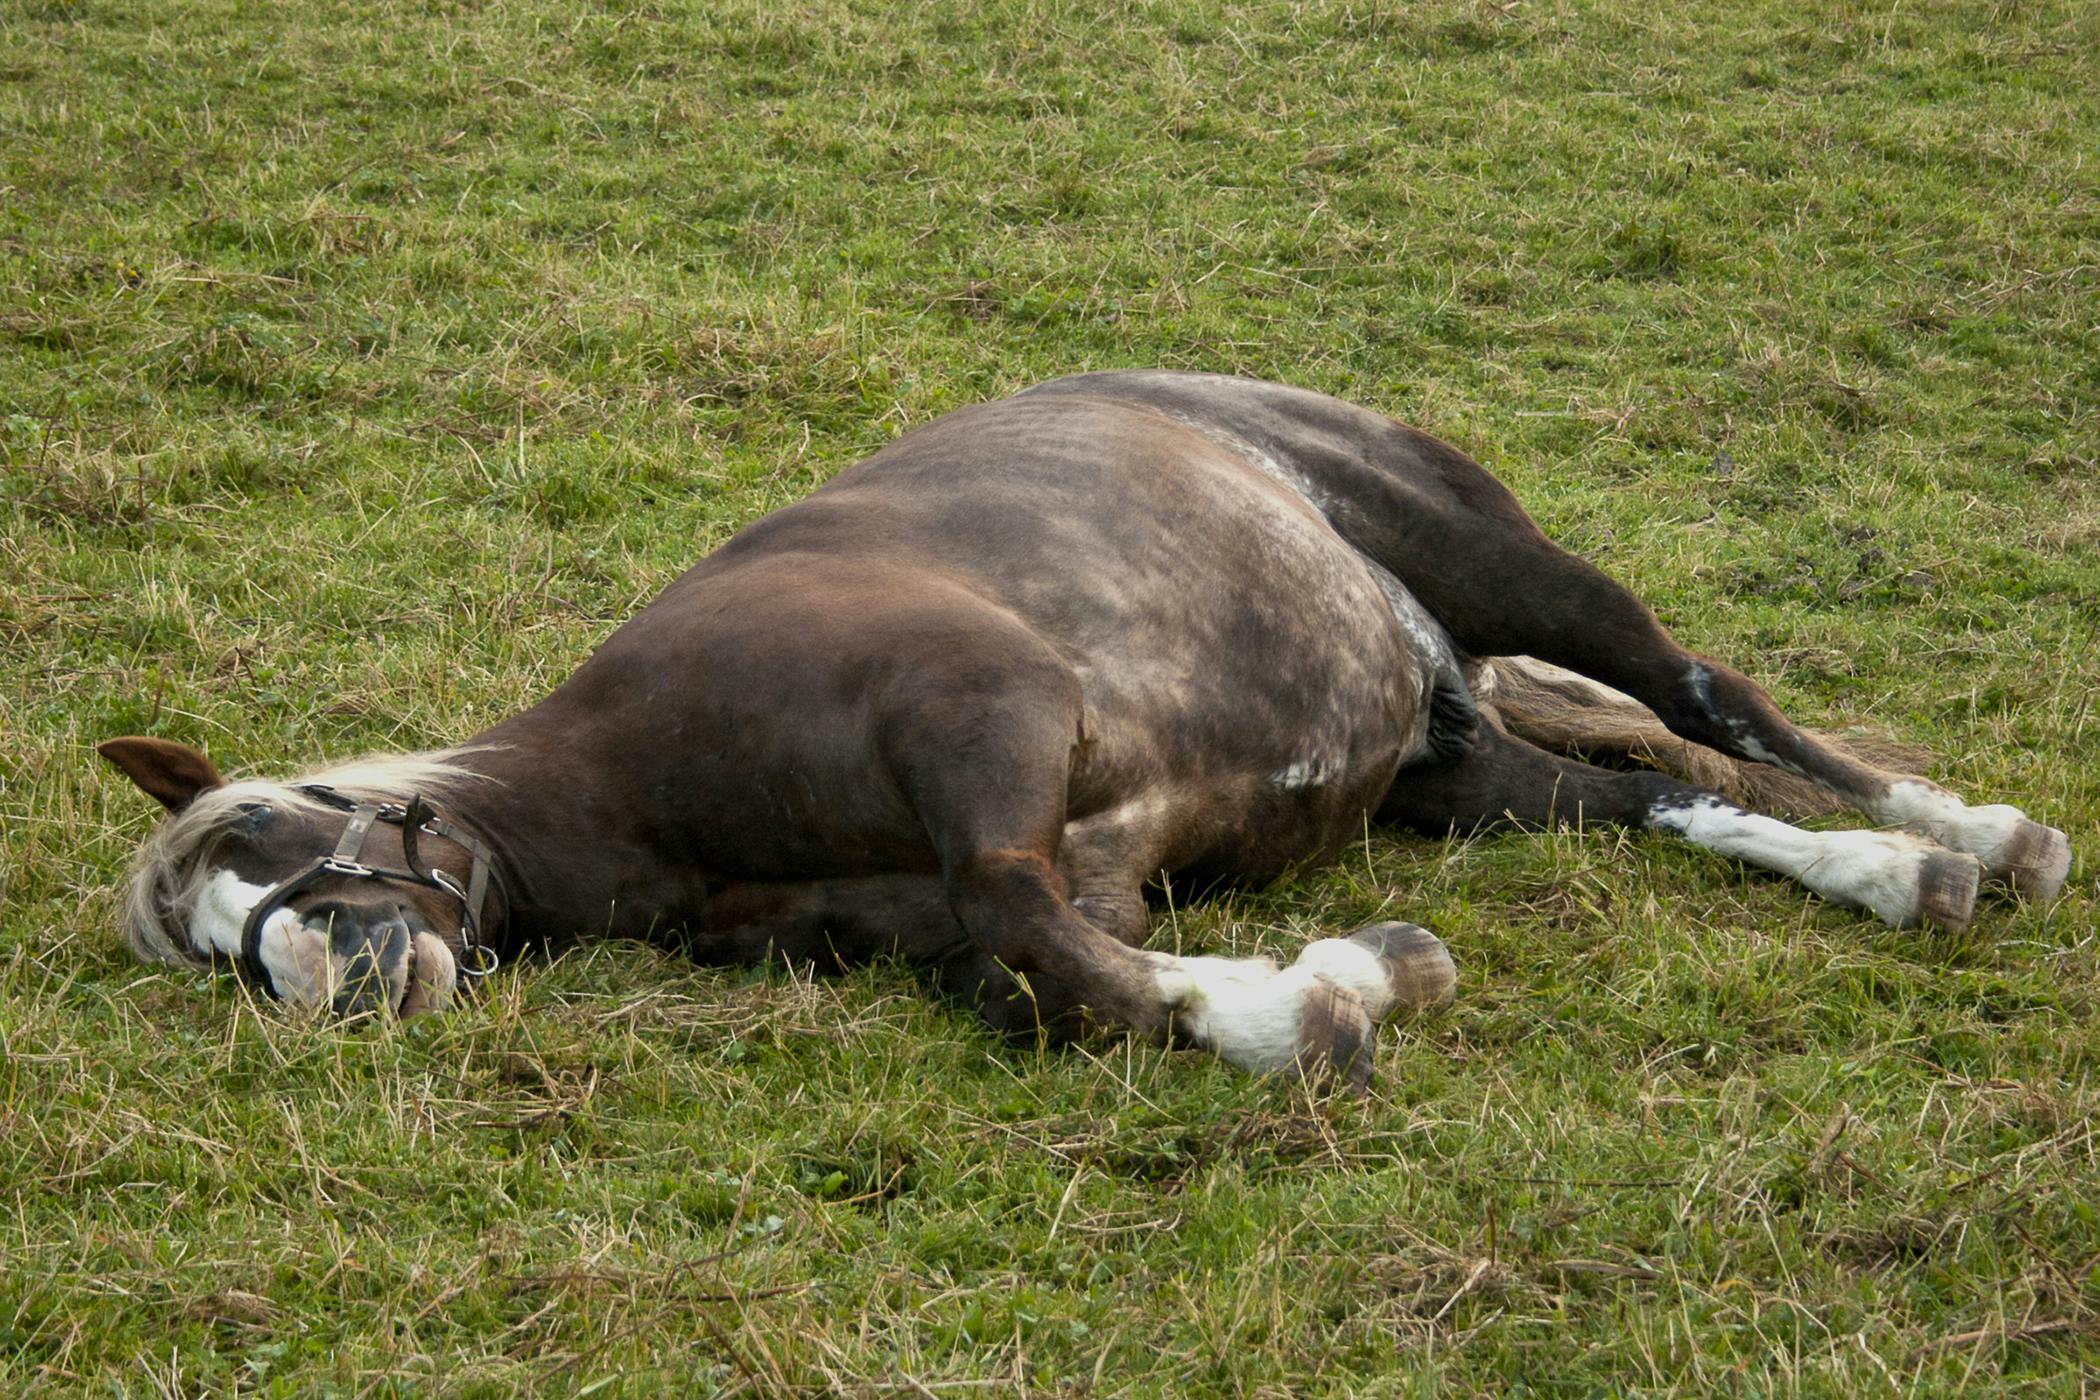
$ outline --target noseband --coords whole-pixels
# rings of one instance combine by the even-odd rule
[[[379,880],[439,889],[460,901],[462,915],[458,969],[460,977],[477,981],[495,971],[500,961],[496,951],[481,940],[482,917],[494,871],[490,852],[480,841],[438,817],[419,795],[405,803],[362,803],[324,784],[300,784],[298,790],[331,807],[351,814],[332,853],[317,859],[271,888],[250,911],[243,926],[240,960],[243,971],[263,987],[273,986],[259,955],[264,922],[294,895],[325,876]],[[418,856],[418,833],[426,833],[453,842],[468,852],[472,862],[464,890],[445,870],[425,867]],[[406,869],[379,868],[362,862],[363,848],[375,821],[400,825]]]

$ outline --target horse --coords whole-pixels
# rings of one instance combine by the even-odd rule
[[[134,950],[148,961],[233,970],[269,996],[346,1016],[434,1012],[521,947],[577,937],[675,938],[703,962],[843,967],[884,955],[906,959],[1002,1033],[1065,1038],[1092,1027],[1203,1049],[1251,1072],[1291,1071],[1362,1090],[1382,1020],[1453,1000],[1457,970],[1443,941],[1417,923],[1383,922],[1308,943],[1291,964],[1148,950],[1147,888],[1258,885],[1331,855],[1372,821],[1433,833],[1599,821],[1658,831],[1782,875],[1893,926],[1966,927],[1984,881],[2033,902],[2055,898],[2070,870],[2067,837],[2008,805],[1976,805],[1849,744],[1797,727],[1740,671],[1685,650],[1636,596],[1542,534],[1510,491],[1462,451],[1378,412],[1286,385],[1177,371],[1080,373],[943,416],[900,436],[797,503],[752,523],[669,585],[543,700],[450,749],[359,760],[284,782],[226,780],[202,752],[161,738],[111,738],[98,751],[169,812],[133,863],[123,915]],[[1760,772],[1864,812],[1873,829],[1805,830],[1719,789]],[[1613,744],[1658,763],[1590,763]]]

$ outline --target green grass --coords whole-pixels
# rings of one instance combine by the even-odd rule
[[[2100,843],[2100,515],[2099,28],[2079,3],[1340,3],[892,6],[869,3],[341,5],[17,0],[0,14],[0,1390],[134,1394],[830,1392],[1134,1394],[2083,1393],[2100,1363],[2100,946],[2091,853]],[[1965,937],[1892,932],[1700,853],[1608,831],[1439,844],[1372,835],[1339,867],[1267,893],[1163,914],[1161,943],[1274,950],[1382,912],[1432,921],[1461,961],[1462,1004],[1383,1040],[1376,1099],[1331,1105],[1186,1055],[1118,1044],[1044,1055],[1002,1047],[895,967],[828,982],[703,970],[628,944],[526,967],[466,1010],[392,1030],[306,1026],[205,980],[135,967],[114,930],[115,892],[149,805],[92,757],[94,739],[141,730],[192,741],[248,772],[461,738],[540,694],[688,561],[914,422],[1060,372],[1132,363],[1266,374],[1375,404],[1466,446],[1510,482],[1549,529],[1635,585],[1693,645],[1741,663],[1805,721],[1871,725],[1940,752],[1942,781],[2063,825],[2083,858],[2054,909],[1991,905]]]

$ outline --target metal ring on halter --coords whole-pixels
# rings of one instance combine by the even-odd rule
[[[483,943],[476,942],[463,949],[461,957],[455,961],[460,976],[477,981],[494,973],[501,965],[501,960],[495,949]]]

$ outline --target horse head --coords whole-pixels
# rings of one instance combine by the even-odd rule
[[[129,736],[106,741],[97,750],[169,812],[135,861],[128,887],[125,921],[134,950],[146,961],[236,972],[252,985],[284,1002],[353,1015],[389,1010],[405,1017],[440,1008],[468,980],[494,970],[494,955],[481,936],[500,923],[503,899],[490,854],[474,835],[448,821],[434,804],[473,776],[443,756],[372,759],[293,782],[227,781],[203,752],[166,740]]]

